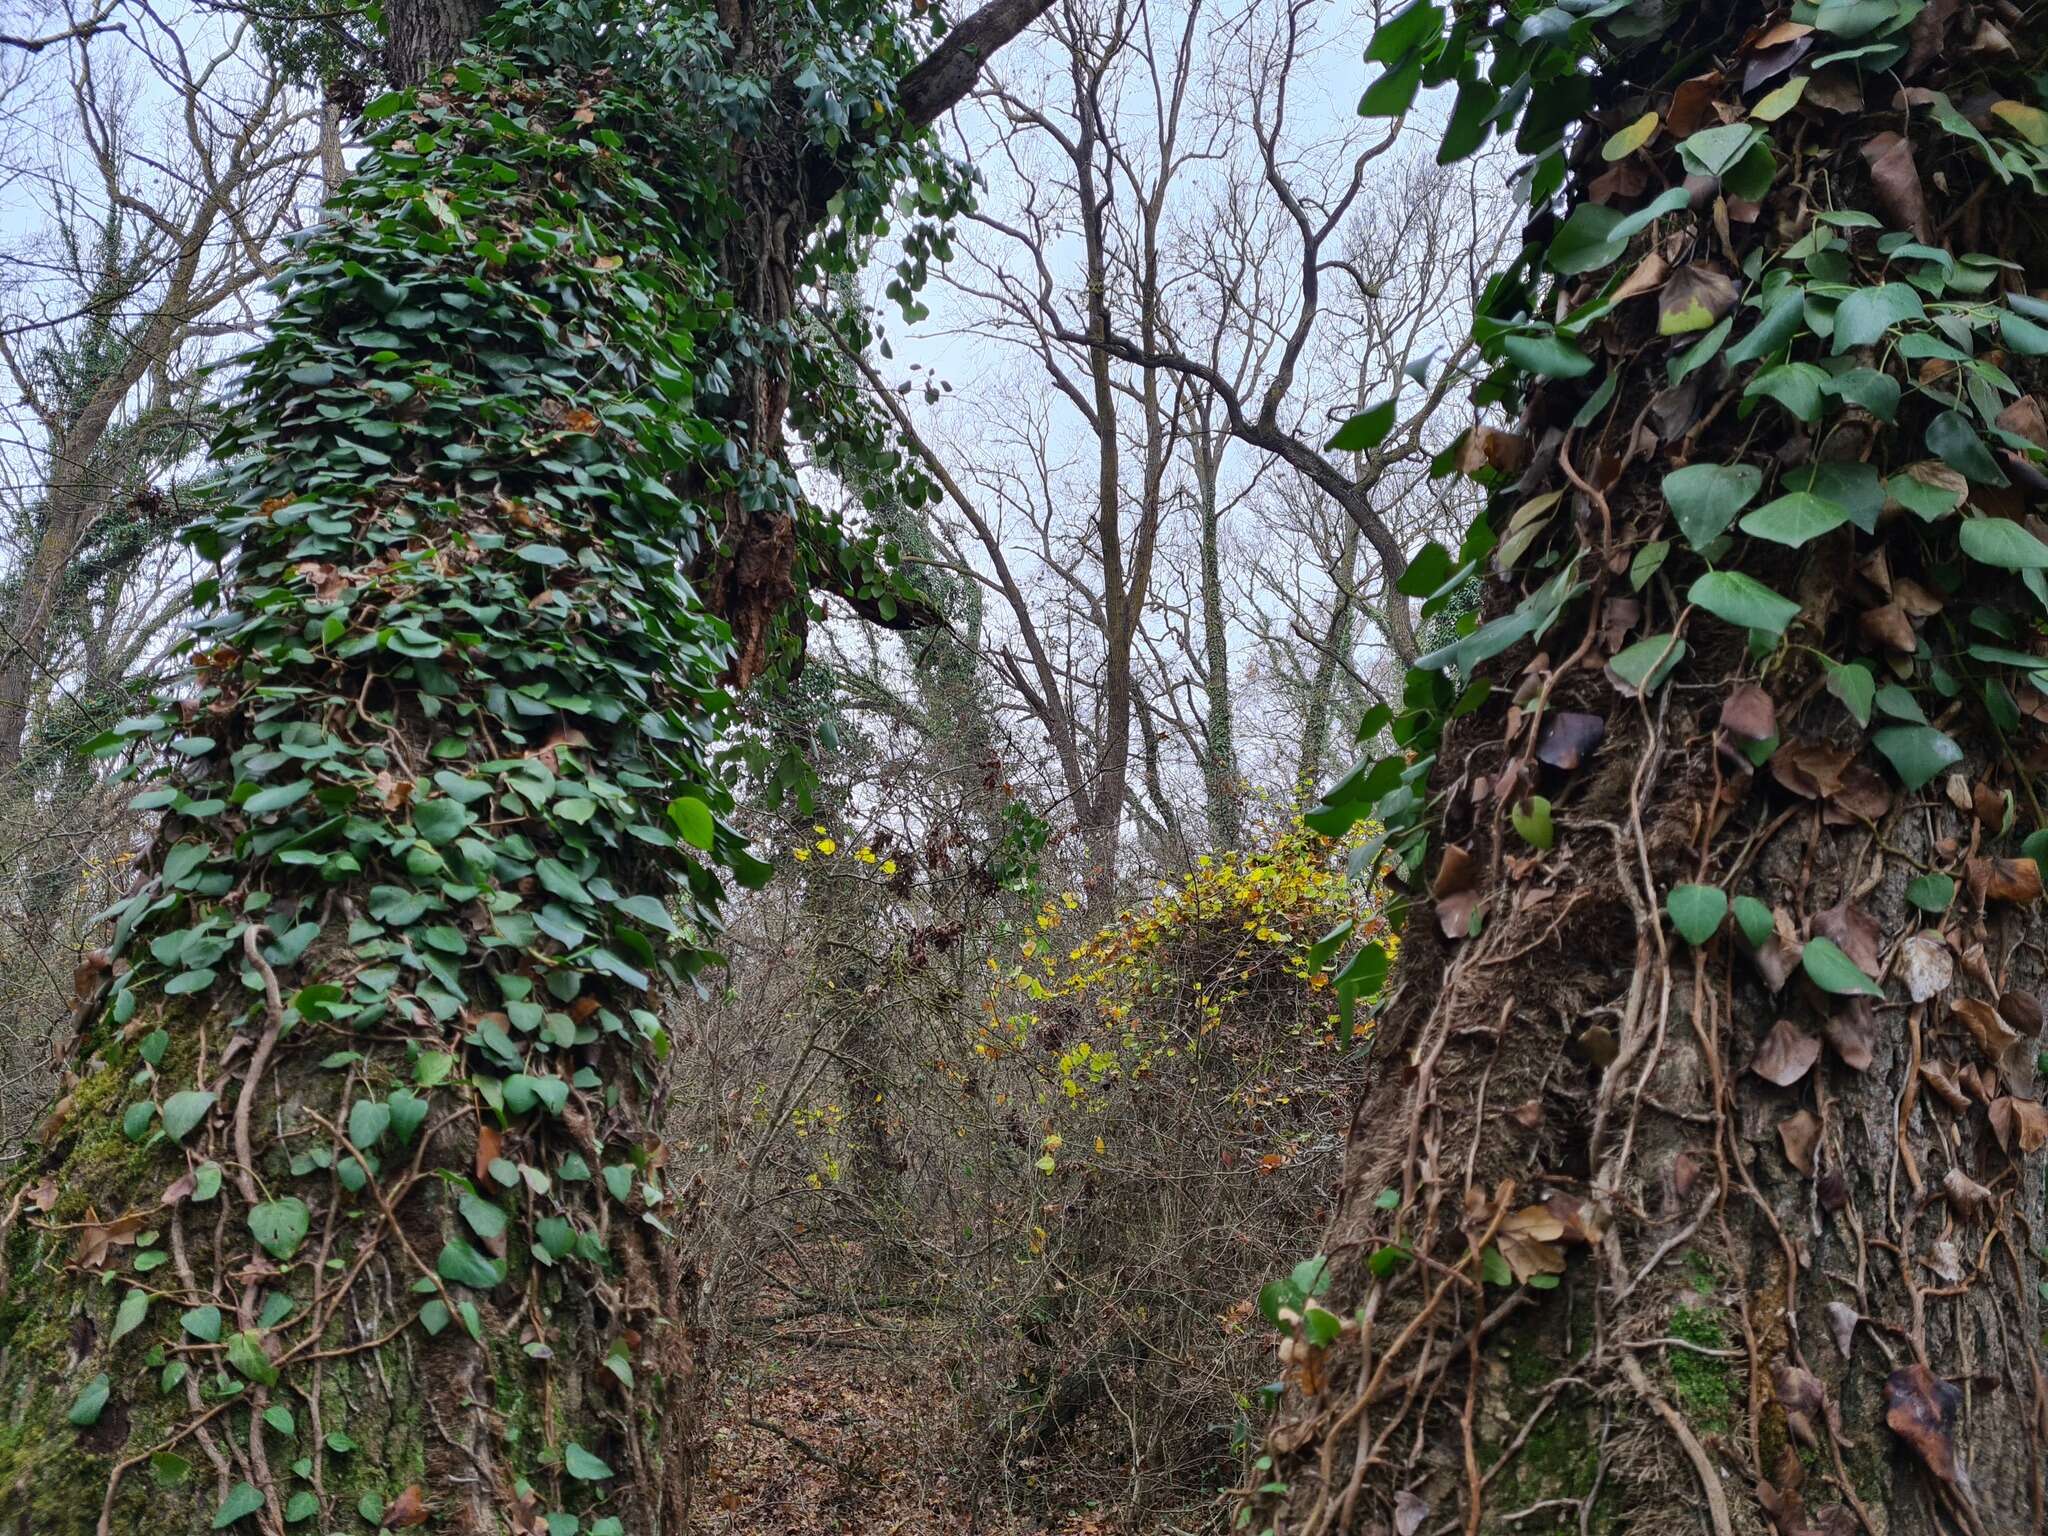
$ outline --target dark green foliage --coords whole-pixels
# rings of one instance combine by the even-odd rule
[[[51,1126],[111,1115],[121,1172],[92,1188],[98,1213],[190,1206],[258,1268],[155,1273],[156,1290],[83,1362],[32,1359],[29,1313],[10,1314],[4,1340],[42,1384],[70,1372],[49,1420],[112,1386],[128,1447],[188,1451],[183,1362],[146,1349],[238,1312],[227,1376],[207,1360],[206,1398],[307,1392],[376,1340],[351,1331],[340,1299],[377,1245],[416,1297],[419,1349],[479,1353],[491,1401],[441,1404],[491,1415],[508,1486],[536,1508],[607,1507],[580,1531],[679,1529],[688,1491],[691,1292],[645,1106],[663,1035],[658,996],[703,969],[729,886],[767,877],[723,816],[730,687],[801,656],[803,606],[824,586],[888,620],[916,607],[886,552],[810,504],[783,447],[785,412],[823,463],[857,467],[870,499],[915,509],[927,498],[825,353],[827,322],[866,342],[858,313],[808,321],[794,296],[856,263],[903,201],[905,259],[893,292],[906,307],[967,185],[896,106],[896,87],[932,31],[855,0],[759,7],[745,39],[722,33],[713,8],[559,0],[510,6],[435,84],[367,107],[373,149],[279,278],[269,337],[242,360],[212,510],[184,536],[219,572],[199,584],[180,686],[96,742],[101,755],[133,754],[138,808],[163,814],[143,884],[113,911],[105,1013],[80,1020],[93,1060]],[[330,1460],[326,1507],[286,1477],[237,1486],[211,1518],[226,1527],[272,1502],[307,1515],[406,1508],[402,1484],[349,1486]],[[0,1484],[25,1489],[55,1444],[41,1426],[0,1442]],[[542,1374],[604,1368],[626,1392],[538,1391]],[[77,1125],[76,1161],[105,1131]]]

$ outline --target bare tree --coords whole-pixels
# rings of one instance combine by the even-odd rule
[[[96,526],[145,488],[137,477],[191,453],[196,368],[208,357],[208,343],[251,324],[248,289],[273,270],[276,242],[298,211],[314,147],[309,109],[275,74],[248,65],[254,38],[247,22],[197,39],[138,6],[127,9],[118,39],[90,30],[70,40],[68,100],[52,141],[64,146],[38,174],[48,188],[47,226],[15,254],[23,272],[0,306],[0,357],[17,397],[10,456],[22,473],[6,510],[14,576],[0,616],[0,771],[20,763],[31,715],[56,678],[51,637],[74,565]]]

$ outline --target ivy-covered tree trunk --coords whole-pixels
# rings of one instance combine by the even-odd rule
[[[856,257],[911,182],[910,276],[965,193],[919,132],[1045,2],[1000,0],[945,36],[872,3],[640,6],[597,0],[514,0],[465,52],[424,68],[420,47],[454,47],[460,6],[393,14],[394,69],[420,86],[370,105],[371,154],[295,254],[225,438],[222,501],[192,540],[220,569],[201,585],[185,686],[99,745],[131,757],[162,832],[103,949],[83,968],[62,1093],[7,1200],[0,1316],[0,1529],[45,1533],[228,1529],[679,1533],[687,1527],[699,1370],[690,1193],[667,1180],[653,1091],[664,1043],[659,1000],[707,961],[726,881],[766,875],[726,824],[716,752],[727,694],[801,643],[801,594],[831,584],[869,610],[897,604],[883,556],[809,507],[782,452],[785,411],[828,453],[887,467],[883,440],[791,318],[801,284]]]
[[[1410,676],[1394,756],[1345,780],[1311,818],[1328,829],[1377,815],[1412,901],[1325,1255],[1267,1290],[1287,1369],[1246,1526],[1287,1532],[2007,1533],[2044,1528],[2048,1390],[2043,1349],[2042,881],[2048,668],[2043,396],[2048,377],[2048,30],[2014,6],[1934,0],[1823,0],[1823,4],[1569,8],[1410,5],[1379,34],[1366,110],[1399,111],[1423,84],[1455,86],[1446,157],[1469,152],[1518,105],[1534,217],[1521,260],[1486,289],[1478,329],[1513,430],[1475,430],[1461,457],[1496,493],[1464,551],[1485,579],[1483,610]]]

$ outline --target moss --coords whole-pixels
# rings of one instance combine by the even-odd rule
[[[1548,1499],[1579,1499],[1591,1492],[1599,1463],[1598,1415],[1592,1401],[1569,1389],[1536,1422],[1488,1498],[1489,1507],[1498,1510],[1521,1508]],[[1509,1328],[1502,1339],[1498,1356],[1506,1376],[1498,1423],[1518,1432],[1559,1376],[1571,1373],[1573,1362],[1561,1358],[1561,1317],[1550,1317],[1544,1325]],[[1489,1464],[1503,1456],[1513,1434],[1504,1432],[1482,1443],[1482,1461]],[[1577,1513],[1567,1509],[1559,1510],[1556,1530],[1578,1531]],[[1521,1536],[1538,1536],[1549,1528],[1532,1519],[1520,1526]],[[1581,1331],[1582,1319],[1573,1319],[1573,1337],[1590,1338],[1590,1330]],[[1596,1505],[1592,1528],[1605,1530]]]
[[[1734,1371],[1726,1360],[1675,1347],[1667,1351],[1667,1366],[1678,1401],[1696,1427],[1725,1433],[1730,1423],[1730,1412],[1739,1395]],[[1668,1325],[1671,1336],[1705,1348],[1726,1348],[1728,1334],[1718,1309],[1707,1306],[1676,1308]]]

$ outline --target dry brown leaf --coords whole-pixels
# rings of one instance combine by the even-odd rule
[[[1561,1241],[1590,1246],[1600,1241],[1608,1226],[1608,1214],[1603,1208],[1591,1202],[1556,1193],[1545,1200],[1544,1205],[1563,1227]]]
[[[1519,1283],[1537,1274],[1563,1274],[1566,1266],[1565,1255],[1556,1242],[1566,1234],[1564,1224],[1544,1205],[1531,1205],[1513,1213],[1504,1219],[1496,1234],[1496,1246]]]
[[[1394,1525],[1396,1536],[1413,1536],[1427,1518],[1431,1508],[1431,1504],[1411,1490],[1403,1489],[1396,1494],[1394,1513]]]
[[[1804,1368],[1781,1359],[1772,1368],[1774,1390],[1779,1404],[1785,1412],[1788,1429],[1808,1448],[1817,1448],[1819,1443],[1817,1422],[1831,1419],[1825,1392],[1820,1380]]]
[[[1944,600],[1927,587],[1909,577],[1899,576],[1893,583],[1892,600],[1912,619],[1920,619],[1939,614],[1946,606]]]
[[[1830,1169],[1816,1181],[1816,1191],[1819,1202],[1823,1209],[1831,1213],[1837,1213],[1849,1203],[1849,1193],[1846,1181],[1839,1169]]]
[[[1930,237],[1923,190],[1910,143],[1895,131],[1887,130],[1874,136],[1861,147],[1861,153],[1869,165],[1879,205],[1895,226],[1909,230],[1924,244]]]
[[[1775,44],[1761,47],[1746,60],[1742,88],[1745,95],[1753,94],[1771,80],[1791,69],[1813,51],[1816,40],[1810,35],[1785,39]],[[1779,24],[1787,28],[1798,24],[1788,22]]]
[[[1992,1128],[2002,1150],[2012,1154],[2016,1146],[2021,1155],[2031,1154],[2048,1145],[2048,1112],[2036,1101],[2007,1095],[1995,1099],[1989,1106],[1988,1115]]]
[[[383,1529],[404,1529],[418,1526],[426,1522],[430,1513],[425,1503],[421,1486],[415,1483],[408,1486],[387,1507],[383,1520]]]
[[[1598,746],[1605,734],[1605,723],[1601,716],[1583,712],[1565,711],[1552,716],[1547,723],[1535,756],[1545,764],[1563,770],[1576,769]]]
[[[1814,1152],[1817,1145],[1822,1123],[1810,1110],[1803,1110],[1778,1123],[1777,1130],[1786,1159],[1799,1173],[1811,1177],[1815,1170]]]
[[[1842,115],[1862,113],[1865,98],[1860,79],[1853,67],[1843,66],[1819,71],[1812,75],[1802,99],[1802,105],[1809,105]]]
[[[1655,291],[1663,285],[1670,271],[1670,265],[1661,254],[1652,251],[1639,262],[1611,295],[1610,302],[1617,303]]]
[[[1962,1020],[1986,1060],[1996,1064],[2006,1051],[2020,1038],[1991,1004],[1972,999],[1956,999],[1950,1005],[1952,1015]]]
[[[1926,1365],[1916,1364],[1891,1372],[1886,1381],[1887,1425],[1918,1457],[1932,1475],[1944,1483],[1954,1483],[1956,1475],[1953,1433],[1961,1394],[1957,1387],[1934,1376]]]
[[[1996,419],[1996,426],[2025,438],[2039,446],[2048,447],[2048,420],[2039,397],[2031,394],[2021,397],[2005,407]]]
[[[1774,933],[1765,943],[1750,952],[1752,961],[1769,990],[1774,994],[1780,991],[1800,964],[1804,946],[1791,929],[1789,918],[1779,909],[1774,912]]]
[[[1910,998],[1916,1003],[1925,1002],[1941,994],[1952,984],[1954,976],[1954,956],[1948,945],[1937,932],[1929,930],[1912,935],[1899,946],[1896,965],[1899,978],[1905,983]]]
[[[1477,882],[1478,866],[1466,848],[1455,844],[1446,844],[1432,886],[1432,894],[1440,899],[1469,889]]]
[[[1675,88],[1670,107],[1666,115],[1666,128],[1675,138],[1683,139],[1702,128],[1713,125],[1719,121],[1713,110],[1717,94],[1723,82],[1723,75],[1715,71],[1686,80]]]
[[[1997,1005],[2000,1014],[2022,1037],[2033,1037],[2040,1033],[2044,1020],[2043,1008],[2037,995],[2029,991],[2010,989],[2000,995]]]
[[[1989,857],[1966,859],[1966,883],[1979,907],[1991,900],[2025,905],[2039,900],[2043,892],[2040,867],[2034,859],[2025,857],[2017,859]]]
[[[1854,1330],[1861,1317],[1854,1309],[1839,1301],[1828,1302],[1824,1310],[1832,1336],[1839,1352],[1845,1360],[1852,1357]]]
[[[1850,765],[1844,774],[1841,788],[1827,801],[1822,820],[1831,826],[1879,821],[1889,813],[1893,802],[1892,792],[1878,773],[1864,763],[1858,762]]]
[[[145,1212],[137,1211],[105,1223],[90,1219],[78,1229],[78,1264],[87,1269],[102,1268],[106,1263],[112,1249],[134,1245],[144,1220]]]
[[[1772,775],[1783,787],[1805,798],[1828,798],[1842,788],[1845,773],[1853,760],[1853,752],[1816,741],[1795,741],[1782,746],[1770,758]]]
[[[1901,606],[1895,601],[1864,611],[1858,618],[1858,628],[1862,638],[1872,646],[1907,655],[1913,654],[1917,648],[1917,638],[1910,620]]]
[[[1483,468],[1491,468],[1504,475],[1518,475],[1527,465],[1531,449],[1528,440],[1520,435],[1481,425],[1469,431],[1459,454],[1458,467],[1461,473],[1471,475]]]
[[[1990,1190],[1967,1175],[1958,1167],[1951,1167],[1942,1180],[1943,1193],[1952,1209],[1965,1218],[1974,1218],[1982,1214],[1990,1205],[1992,1198]]]
[[[1845,901],[1818,913],[1813,918],[1813,930],[1818,935],[1832,940],[1868,975],[1874,976],[1880,973],[1879,926],[1867,913]]]
[[[2004,795],[1981,781],[1972,787],[1970,811],[1994,835],[2001,831],[2005,819],[2006,801]]]
[[[502,1135],[495,1127],[482,1122],[479,1127],[477,1148],[475,1158],[475,1172],[478,1182],[488,1179],[490,1164],[498,1158],[502,1144]]]
[[[1779,1019],[1760,1044],[1749,1068],[1752,1073],[1777,1087],[1788,1087],[1805,1077],[1819,1058],[1820,1042],[1789,1020]]]
[[[1867,998],[1856,998],[1846,1010],[1834,1013],[1824,1024],[1823,1032],[1827,1042],[1844,1065],[1859,1073],[1868,1071],[1873,1063],[1878,1030],[1877,1021]]]
[[[1721,728],[1739,738],[1753,742],[1767,741],[1777,734],[1774,700],[1764,689],[1752,682],[1738,686],[1723,702],[1719,721]]]
[[[1919,1070],[1922,1081],[1954,1111],[1963,1112],[1969,1108],[1969,1098],[1950,1075],[1943,1064],[1924,1060]]]
[[[1448,939],[1462,939],[1470,934],[1472,918],[1479,904],[1479,894],[1473,891],[1463,891],[1439,900],[1435,903],[1435,913],[1443,936]]]

